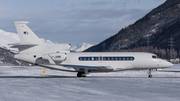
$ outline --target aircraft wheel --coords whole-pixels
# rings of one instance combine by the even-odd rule
[[[152,75],[149,75],[149,78],[152,78]]]
[[[81,72],[78,72],[77,75],[77,77],[86,77],[85,73]]]
[[[150,75],[147,77],[152,78],[151,71],[151,70],[150,68],[148,74]]]

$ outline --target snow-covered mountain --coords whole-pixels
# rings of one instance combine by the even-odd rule
[[[19,43],[19,41],[20,41],[17,33],[7,32],[1,29],[0,30],[0,47],[13,51],[13,52],[17,52],[18,50],[13,48],[9,48],[11,47],[7,44],[14,43]],[[72,46],[71,50],[74,51],[79,51],[77,52],[82,51],[83,51],[88,48],[92,46],[94,46],[88,43],[84,43],[82,44],[78,44],[74,46]],[[49,40],[46,40],[42,38],[40,38],[43,42],[48,43],[54,43]]]
[[[110,52],[144,52],[153,53],[161,57],[161,58],[168,59],[180,57],[179,50],[180,52],[180,12],[180,0],[165,0],[167,1],[156,8],[155,8],[143,17],[138,20],[133,24],[129,25],[128,27],[122,28],[119,32],[98,44],[86,50],[86,52],[103,52],[101,51]]]
[[[88,48],[93,46],[93,45],[88,43],[84,43],[82,44],[78,44],[71,47],[71,50],[78,52],[84,51],[84,50],[88,49]]]
[[[17,51],[17,49],[8,48],[11,47],[7,44],[14,43],[19,43],[19,39],[18,34],[10,32],[7,32],[1,29],[0,30],[0,47],[10,49],[8,50],[13,50]]]

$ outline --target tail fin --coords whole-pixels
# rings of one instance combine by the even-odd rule
[[[34,34],[34,33],[26,24],[30,22],[24,21],[15,21],[15,24],[17,31],[18,34],[20,39],[20,44],[39,44],[43,42]]]

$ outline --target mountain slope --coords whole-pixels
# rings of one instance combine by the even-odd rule
[[[28,65],[30,64],[21,61],[15,60],[13,56],[15,55],[13,54],[16,54],[11,51],[3,48],[0,48],[0,66],[11,66],[9,65],[17,66],[22,65],[20,66],[24,65]]]
[[[21,61],[15,60],[14,58],[14,54],[17,53],[18,53],[18,49],[13,48],[9,48],[11,47],[7,44],[14,43],[19,43],[19,38],[17,34],[16,33],[8,32],[5,31],[0,29],[0,65],[2,66],[7,65],[5,66],[10,65],[16,65],[14,66],[23,65],[30,65]]]
[[[84,51],[88,52],[91,51],[95,52],[102,51],[116,51],[129,50],[133,51],[136,48],[143,47],[147,47],[147,39],[150,39],[149,46],[154,48],[163,49],[167,52],[169,47],[168,42],[170,37],[172,37],[176,43],[175,44],[175,49],[178,51],[180,48],[180,40],[179,42],[180,34],[180,0],[167,0],[167,1],[158,7],[154,9],[149,13],[142,18],[137,21],[133,24],[128,26],[128,27],[121,29],[118,33],[102,42]],[[138,51],[142,51],[140,50],[135,50]],[[151,52],[154,50],[150,51]]]

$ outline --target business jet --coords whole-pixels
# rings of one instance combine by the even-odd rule
[[[173,66],[173,64],[165,60],[160,59],[157,55],[149,53],[137,52],[71,52],[70,49],[71,48],[70,44],[55,44],[45,43],[40,40],[35,34],[26,24],[30,22],[24,21],[15,21],[15,25],[17,30],[18,35],[20,39],[20,43],[16,44],[12,44],[11,48],[18,48],[19,52],[19,53],[14,56],[15,59],[27,62],[33,64],[51,69],[61,70],[62,71],[77,72],[77,77],[86,77],[86,75],[90,73],[109,72],[114,72],[128,70],[142,70],[146,69],[149,70],[149,78],[151,78],[152,77],[151,72],[152,69],[160,69],[167,68]]]

